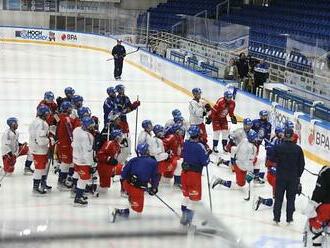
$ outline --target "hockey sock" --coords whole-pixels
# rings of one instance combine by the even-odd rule
[[[265,173],[266,172],[259,172],[258,175],[260,178],[264,179]]]
[[[227,139],[222,139],[222,142],[223,150],[226,151],[226,147],[228,142]]]
[[[83,197],[84,190],[79,188],[76,188],[76,197],[74,198],[79,199]]]
[[[236,158],[231,157],[230,161],[231,163],[231,165],[236,165]]]
[[[185,205],[181,205],[181,211],[183,212],[187,210],[187,207]]]
[[[62,172],[60,171],[59,173],[58,182],[63,183],[64,183],[67,177],[68,173]]]
[[[124,217],[128,217],[129,215],[129,209],[127,208],[123,209],[119,209],[119,211],[120,215]]]
[[[262,204],[263,204],[270,207],[273,205],[273,199],[271,198],[265,198],[267,199],[263,198],[262,199]]]
[[[43,175],[41,179],[41,183],[43,186],[47,186],[46,185],[47,176],[45,175]]]
[[[256,177],[260,177],[259,176],[260,169],[254,169],[254,171],[253,172]]]
[[[225,181],[221,182],[222,185],[226,187],[231,188],[231,186],[232,182],[230,181]]]
[[[69,170],[68,174],[71,178],[73,176],[74,172],[74,167],[70,167]]]
[[[218,146],[218,142],[220,141],[216,140],[213,140],[213,148]]]
[[[32,161],[26,160],[25,163],[25,167],[30,168],[31,167]]]
[[[73,180],[73,186],[76,186],[77,184],[78,179],[76,178],[71,179]]]
[[[33,179],[33,189],[38,189],[40,184],[40,181],[42,180],[38,179]]]

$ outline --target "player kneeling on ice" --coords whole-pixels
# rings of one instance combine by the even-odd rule
[[[40,105],[37,109],[37,116],[30,126],[29,129],[29,140],[31,151],[33,155],[33,159],[35,166],[35,170],[33,176],[33,193],[37,195],[40,194],[46,194],[48,190],[52,188],[47,185],[46,181],[47,177],[47,166],[49,166],[48,161],[48,153],[50,144],[49,135],[49,126],[46,120],[50,114],[50,110],[48,106],[44,105]]]
[[[228,181],[218,178],[213,182],[212,187],[213,188],[219,184],[229,188],[234,188],[238,186],[240,188],[244,186],[246,181],[249,183],[253,180],[254,176],[253,172],[253,163],[256,157],[257,153],[257,149],[256,145],[257,139],[257,133],[251,129],[247,134],[247,138],[245,138],[239,143],[235,152],[236,164],[234,165],[234,169],[236,176],[236,185],[233,184],[232,181]]]
[[[208,165],[209,161],[209,156],[206,150],[204,145],[199,141],[200,134],[200,130],[198,126],[193,125],[188,129],[188,133],[191,139],[185,141],[183,147],[183,152],[182,157],[183,157],[181,177],[183,200],[181,207],[182,212],[182,216],[180,222],[183,225],[190,225],[192,221],[194,213],[195,206],[197,202],[201,200],[202,193],[202,189],[201,178],[203,167]]]
[[[30,175],[34,172],[31,168],[32,160],[32,156],[29,151],[29,148],[26,142],[24,143],[19,143],[19,134],[17,131],[18,125],[18,121],[16,117],[11,117],[7,119],[7,125],[10,127],[3,133],[1,141],[3,165],[4,165],[4,171],[6,174],[10,174],[14,172],[16,162],[16,158],[19,156],[28,155],[25,162],[24,175]]]
[[[76,206],[85,206],[88,204],[87,199],[84,195],[85,190],[87,184],[96,170],[93,153],[93,149],[94,137],[93,135],[95,123],[91,117],[84,117],[81,121],[82,126],[74,129],[73,134],[72,148],[73,150],[73,162],[77,171],[79,178],[77,183],[76,194],[74,201]]]
[[[325,166],[319,171],[318,177],[314,191],[312,197],[307,206],[305,213],[308,219],[307,221],[305,233],[305,247],[329,247],[330,241],[330,166]]]
[[[108,188],[110,188],[111,184],[111,180],[113,176],[121,174],[123,165],[118,163],[117,158],[121,151],[121,147],[120,144],[123,139],[123,134],[119,129],[111,131],[111,140],[104,142],[101,148],[97,153],[97,157],[98,163],[97,168],[100,179],[100,188],[97,190],[102,193],[106,193]]]
[[[123,169],[121,176],[123,183],[124,188],[128,195],[128,198],[131,209],[140,214],[143,210],[144,204],[144,191],[146,191],[151,195],[155,195],[158,191],[159,177],[157,167],[157,161],[149,156],[149,147],[147,143],[142,143],[137,146],[137,150],[138,156],[132,159],[127,163]],[[112,214],[113,218],[113,222],[115,222],[117,217],[128,218],[130,212],[128,206],[127,208],[121,209],[115,208]],[[152,186],[148,186],[149,183]]]

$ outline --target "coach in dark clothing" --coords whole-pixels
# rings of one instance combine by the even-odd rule
[[[126,56],[126,51],[123,45],[121,45],[122,40],[117,40],[117,45],[113,47],[112,52],[112,54],[114,58],[114,64],[115,68],[114,69],[114,77],[116,80],[121,79],[123,64],[124,57]]]
[[[277,164],[276,170],[276,174],[275,200],[273,212],[274,214],[274,222],[278,223],[280,222],[281,212],[284,194],[286,192],[287,203],[286,214],[286,221],[289,223],[293,221],[293,214],[295,210],[295,196],[298,192],[298,187],[300,187],[300,178],[304,170],[305,163],[304,159],[304,155],[302,150],[300,146],[292,142],[292,137],[294,132],[293,129],[286,129],[285,132],[284,142],[278,146],[274,147],[274,159]]]

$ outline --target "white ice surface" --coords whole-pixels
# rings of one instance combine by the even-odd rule
[[[28,138],[27,129],[35,115],[35,110],[45,91],[52,90],[56,96],[63,96],[64,87],[71,86],[84,98],[84,105],[90,107],[94,115],[98,116],[103,125],[102,105],[106,95],[105,89],[118,83],[113,80],[113,62],[105,62],[106,54],[77,49],[21,44],[2,44],[0,51],[1,58],[0,67],[0,133],[6,128],[6,119],[11,116],[16,116],[19,120],[20,141],[25,142]],[[46,197],[32,197],[32,177],[23,176],[24,158],[18,158],[14,175],[3,180],[0,190],[0,237],[8,235],[43,234],[87,233],[91,234],[130,231],[181,230],[175,215],[154,197],[146,195],[144,212],[141,218],[134,218],[128,222],[113,224],[108,222],[109,208],[120,207],[126,205],[126,199],[119,197],[119,184],[115,183],[107,195],[97,198],[90,198],[88,208],[74,208],[69,193],[58,192],[56,188],[57,177],[50,171],[49,182],[54,188],[53,192]],[[282,221],[279,227],[272,224],[272,209],[262,206],[257,212],[252,209],[252,201],[245,202],[246,192],[218,187],[212,191],[213,205],[213,215],[218,221],[226,226],[248,245],[252,247],[302,247],[302,232],[306,219],[301,213],[308,201],[302,196],[297,197],[294,223],[288,227],[285,222],[285,206],[283,206]],[[134,67],[125,63],[122,83],[126,88],[126,93],[133,101],[138,95],[142,105],[139,109],[139,133],[141,120],[150,119],[155,123],[164,124],[171,116],[171,111],[178,107],[188,119],[188,101],[190,97],[181,93]],[[0,247],[90,247],[95,245],[101,247],[224,247],[222,240],[201,237],[194,239],[178,237],[115,239],[90,239],[81,241],[23,244],[12,243],[4,245],[0,243]],[[180,214],[181,193],[170,186],[160,185],[159,195]],[[234,179],[234,175],[226,168],[209,164],[210,178],[220,176],[224,179]],[[311,195],[316,178],[305,172],[302,177],[303,191],[306,195]],[[209,208],[206,174],[204,170],[203,181],[203,207],[197,215],[206,215]],[[252,200],[255,195],[271,196],[271,187],[267,183],[262,187],[252,187]],[[128,115],[132,139],[134,141],[135,112]],[[306,167],[316,173],[321,167],[306,159]],[[212,132],[208,125],[209,141],[211,146]],[[264,150],[260,156],[260,163],[264,161]],[[212,155],[211,159],[216,162],[217,158]],[[201,85],[202,90],[208,90]]]

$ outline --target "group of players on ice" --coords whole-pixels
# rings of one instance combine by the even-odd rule
[[[88,204],[86,193],[97,195],[104,193],[111,187],[112,177],[120,174],[121,194],[128,197],[128,207],[122,209],[116,208],[113,212],[113,222],[121,218],[128,218],[130,214],[129,206],[134,212],[142,213],[144,205],[144,191],[152,195],[157,194],[160,180],[169,182],[174,177],[174,185],[182,190],[183,198],[181,207],[182,213],[180,221],[181,225],[190,225],[193,219],[195,206],[202,198],[202,170],[210,164],[209,156],[212,152],[217,155],[220,133],[223,152],[230,154],[231,159],[227,161],[220,158],[218,164],[224,164],[230,167],[236,177],[235,182],[218,178],[212,183],[212,188],[220,186],[231,188],[244,188],[246,183],[264,184],[265,173],[259,170],[257,160],[259,151],[263,146],[266,150],[266,158],[267,180],[273,189],[273,196],[269,198],[258,197],[254,203],[255,211],[262,205],[273,206],[274,220],[277,225],[280,221],[283,198],[286,191],[287,203],[286,222],[292,222],[295,209],[295,196],[301,192],[300,178],[304,170],[304,155],[302,149],[296,144],[299,137],[294,131],[294,124],[288,120],[283,126],[277,126],[272,138],[272,124],[268,121],[269,113],[266,109],[259,112],[259,119],[252,120],[248,118],[243,119],[243,127],[229,132],[227,117],[229,114],[232,124],[236,125],[234,93],[231,89],[226,90],[213,106],[201,99],[202,90],[198,88],[192,89],[193,98],[189,103],[189,122],[184,119],[179,109],[172,110],[172,118],[164,125],[154,125],[150,119],[142,122],[143,129],[137,138],[136,157],[131,158],[131,143],[129,126],[126,115],[140,107],[140,101],[131,102],[123,85],[121,84],[106,89],[108,96],[103,104],[104,116],[104,128],[99,132],[99,119],[92,115],[88,107],[83,106],[83,97],[76,94],[72,87],[64,88],[65,97],[58,97],[55,102],[54,94],[50,91],[45,92],[44,98],[37,107],[36,116],[29,128],[29,143],[19,143],[18,126],[18,118],[12,117],[7,119],[8,128],[2,136],[2,154],[4,175],[7,176],[14,172],[17,157],[27,155],[24,171],[25,174],[33,174],[33,195],[47,195],[53,188],[46,183],[51,162],[58,161],[58,191],[71,191],[75,205],[84,206]],[[306,212],[308,218],[306,231],[313,245],[321,244],[330,228],[330,167],[324,166],[319,173],[316,186]],[[212,124],[213,132],[213,149],[208,146],[205,124]],[[99,184],[94,183],[97,174],[99,179]],[[30,166],[34,162],[34,171]]]

